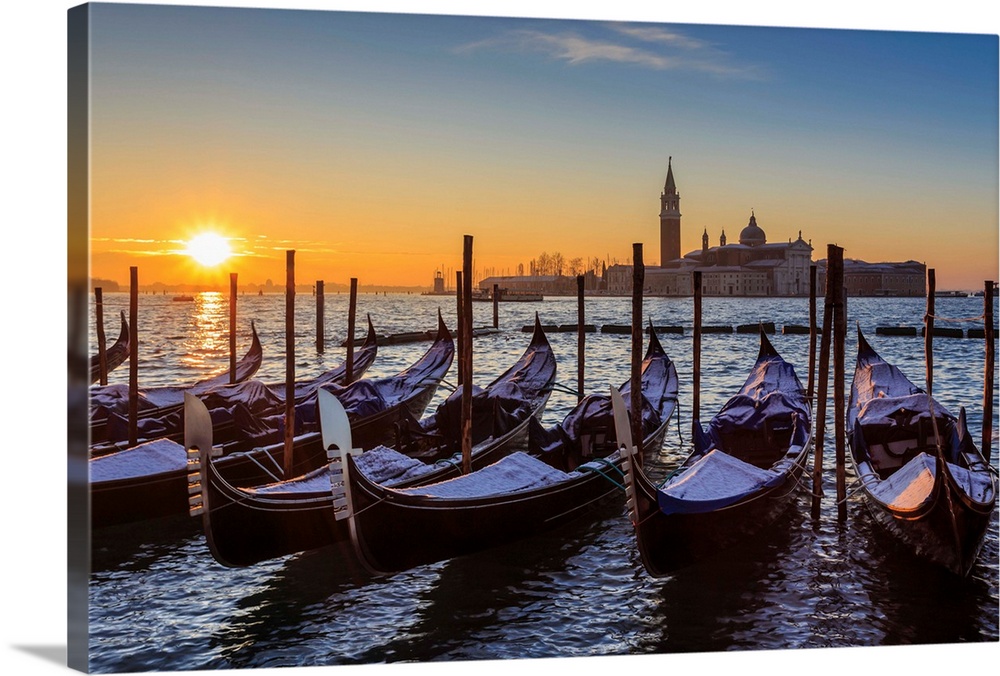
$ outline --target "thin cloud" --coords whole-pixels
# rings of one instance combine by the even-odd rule
[[[658,27],[650,27],[625,24],[611,24],[611,28],[620,34],[646,42],[662,43],[680,49],[696,51],[710,48],[709,43],[690,37],[678,32]]]
[[[575,65],[591,62],[612,62],[655,70],[692,71],[708,73],[716,76],[744,79],[761,79],[764,75],[762,69],[752,64],[736,63],[731,56],[708,43],[677,32],[661,28],[612,24],[611,29],[614,34],[604,38],[587,37],[573,32],[550,33],[534,30],[510,31],[496,37],[464,45],[458,49],[461,53],[483,50],[496,50],[539,53]]]

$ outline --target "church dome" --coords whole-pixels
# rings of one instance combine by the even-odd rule
[[[740,232],[739,241],[740,244],[753,247],[766,243],[766,236],[763,230],[757,225],[755,217],[752,212],[751,217],[747,226]]]

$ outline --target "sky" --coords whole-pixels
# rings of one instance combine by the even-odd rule
[[[977,288],[997,275],[997,36],[990,35],[756,27],[637,21],[549,19],[96,4],[92,16],[91,276],[127,282],[129,266],[139,266],[140,283],[204,283],[237,272],[244,283],[283,282],[287,249],[295,250],[296,280],[429,286],[436,270],[460,270],[463,235],[473,235],[476,267],[513,273],[543,252],[625,263],[635,242],[643,242],[646,265],[659,264],[659,198],[670,157],[681,198],[683,252],[700,249],[702,233],[735,241],[753,212],[771,242],[804,236],[822,259],[828,243],[843,246],[847,257],[872,261],[917,259],[936,269],[939,288]],[[184,252],[187,239],[209,229],[230,238],[236,256],[212,270],[196,264]]]

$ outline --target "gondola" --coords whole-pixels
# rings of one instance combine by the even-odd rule
[[[188,474],[182,440],[166,437],[157,438],[127,449],[92,458],[90,463],[92,522],[95,527],[185,513],[188,509]],[[394,417],[401,415],[421,415],[449,369],[454,356],[454,341],[439,316],[439,333],[437,339],[419,360],[396,376],[379,379],[357,381],[344,387],[328,384],[324,386],[337,392],[351,408],[352,414],[362,430],[381,431],[391,427]],[[279,478],[284,465],[284,442],[258,448],[244,440],[216,445],[222,456],[217,462],[227,479],[240,485],[269,482]],[[295,437],[293,447],[294,473],[315,469],[327,460],[317,433],[306,433]],[[242,422],[271,437],[283,437],[282,421],[266,422],[249,417]],[[315,420],[315,392],[296,406],[296,419],[309,415]],[[214,413],[209,412],[214,438],[219,428]],[[211,400],[211,396],[195,397],[203,402]],[[260,436],[247,441],[259,442]]]
[[[905,376],[898,368],[882,360],[859,330],[857,360],[847,414],[849,453],[869,511],[877,523],[919,556],[962,576],[967,575],[977,558],[996,503],[997,481],[968,431],[964,406],[957,418]]]
[[[124,311],[121,311],[121,329],[118,337],[114,343],[105,350],[105,357],[106,373],[110,373],[114,369],[128,359],[130,350],[129,339],[129,328]],[[101,376],[100,354],[90,356],[90,384],[92,385],[98,382]]]
[[[623,498],[621,456],[616,441],[610,398],[607,394],[591,394],[584,398],[559,425],[547,430],[533,422],[528,452],[517,451],[481,469],[446,481],[402,489],[376,484],[357,468],[353,455],[345,453],[349,528],[354,549],[365,566],[373,573],[391,573],[477,551],[549,530],[579,517],[618,495]],[[658,451],[677,402],[678,380],[676,371],[654,332],[650,332],[649,346],[641,367],[644,449]],[[630,381],[620,388],[626,397],[631,391]]]
[[[89,389],[91,444],[120,438],[123,420],[127,436],[127,420],[129,404],[129,386],[122,384],[93,387]],[[138,398],[138,417],[142,419],[162,417],[174,412],[180,412],[185,391],[198,395],[230,382],[230,374],[228,370],[215,376],[201,380],[189,386],[170,386],[141,389]],[[242,382],[252,377],[260,367],[263,356],[262,347],[254,324],[251,322],[252,341],[247,353],[236,364],[235,382]]]
[[[226,475],[222,463],[202,453],[201,472],[194,493],[203,503],[203,525],[210,551],[218,563],[235,568],[343,541],[348,537],[346,521],[337,521],[331,467],[325,466],[296,478],[255,486],[239,486]],[[529,419],[541,415],[555,381],[556,361],[537,317],[531,343],[515,364],[474,396],[473,467],[478,467],[510,453],[515,445],[526,437]],[[461,457],[456,416],[462,392],[461,386],[427,418],[418,422],[410,416],[393,424],[396,448],[423,453],[428,460],[418,460],[384,444],[368,448],[358,424],[350,423],[348,445],[365,451],[358,458],[371,457],[380,471],[379,478],[386,483],[413,485],[460,473]],[[415,429],[420,430],[422,443],[402,441],[402,437],[412,438]],[[320,413],[324,429],[330,423],[321,402]],[[332,399],[320,392],[321,401]],[[322,449],[330,448],[324,439]],[[339,461],[339,450],[333,457]]]
[[[284,384],[266,384],[250,379],[258,368],[249,369],[254,359],[259,368],[261,356],[260,344],[252,324],[254,345],[237,368],[237,381],[230,384],[228,372],[200,382],[189,388],[177,387],[150,388],[140,392],[137,426],[139,437],[145,439],[168,437],[179,443],[183,435],[181,402],[183,392],[187,391],[204,399],[214,413],[216,442],[232,438],[234,425],[250,423],[249,414],[258,417],[273,414],[284,407],[285,388]],[[91,455],[101,455],[121,450],[121,443],[128,439],[127,388],[115,385],[115,390],[104,398],[92,390]],[[296,403],[302,402],[323,386],[345,383],[347,366],[346,362],[313,378],[297,381],[294,386]],[[378,346],[376,333],[369,317],[366,341],[354,354],[352,378],[360,379],[376,358]],[[222,415],[222,409],[229,409],[229,414]]]
[[[726,403],[706,428],[695,425],[694,449],[687,459],[658,486],[651,480],[639,462],[631,456],[626,464],[627,502],[643,566],[650,576],[661,577],[686,566],[715,557],[762,531],[786,509],[793,498],[808,455],[812,431],[811,412],[807,396],[792,367],[779,355],[761,330],[759,351],[755,364],[740,391]]]

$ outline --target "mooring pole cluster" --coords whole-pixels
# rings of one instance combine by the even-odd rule
[[[822,485],[823,460],[831,351],[833,352],[834,370],[834,418],[836,465],[836,486],[839,518],[846,518],[846,441],[844,415],[845,393],[844,373],[846,328],[846,309],[843,272],[843,249],[831,244],[828,248],[825,298],[820,350],[816,405],[814,420],[814,460],[811,514],[814,519],[819,518],[821,498],[823,494]],[[809,329],[814,334],[815,326]]]

